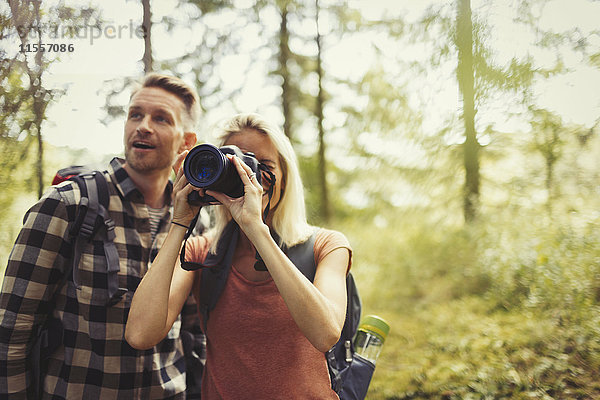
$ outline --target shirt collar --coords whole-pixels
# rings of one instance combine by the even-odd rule
[[[117,189],[124,198],[129,198],[132,196],[142,198],[142,194],[136,186],[124,167],[125,160],[115,156],[111,161],[108,170],[109,176]],[[173,185],[171,181],[169,180],[165,189],[166,200],[166,205],[171,205],[171,197]]]

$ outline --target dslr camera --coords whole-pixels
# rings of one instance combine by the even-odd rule
[[[236,155],[247,164],[256,175],[258,182],[261,183],[262,177],[260,170],[260,164],[252,152],[244,153],[236,146],[229,145],[218,148],[210,144],[202,144],[195,147],[189,152],[184,161],[183,167],[185,176],[191,185],[196,187],[223,193],[233,198],[238,198],[244,195],[244,185],[233,163],[225,154]],[[193,190],[188,197],[188,202],[193,206],[212,204],[218,204],[218,201],[211,196],[206,195],[202,196],[197,192]]]

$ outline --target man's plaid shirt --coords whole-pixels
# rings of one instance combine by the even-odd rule
[[[33,341],[32,333],[38,325],[43,323],[49,312],[62,321],[64,328],[63,345],[51,356],[44,384],[44,398],[61,399],[183,399],[186,386],[185,367],[180,336],[182,322],[180,317],[163,341],[150,350],[138,351],[130,347],[124,339],[124,330],[133,293],[164,240],[169,227],[170,212],[161,221],[155,238],[152,244],[149,215],[141,194],[122,166],[122,161],[116,158],[111,161],[107,176],[110,190],[110,215],[115,223],[116,244],[120,261],[119,286],[129,290],[115,306],[106,306],[107,281],[106,262],[101,239],[93,240],[84,247],[78,269],[78,289],[74,286],[71,275],[64,286],[58,287],[64,272],[70,270],[72,259],[72,246],[69,240],[69,229],[75,218],[80,195],[77,183],[66,182],[52,188],[26,214],[23,227],[10,255],[0,296],[0,393],[15,393],[11,398],[26,398],[27,376],[26,355]],[[194,307],[186,307],[188,315],[182,314],[184,325],[193,325],[199,320]],[[58,288],[55,308],[49,310],[53,295]],[[166,197],[170,203],[172,186],[170,182],[166,189]]]

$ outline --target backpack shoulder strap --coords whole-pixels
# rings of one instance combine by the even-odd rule
[[[210,312],[215,306],[225,286],[229,273],[239,234],[239,226],[232,220],[225,228],[217,244],[217,250],[216,254],[209,253],[203,263],[204,267],[201,272],[200,291],[200,295],[198,301],[198,307],[203,319],[204,324],[206,324]]]
[[[310,282],[314,281],[316,270],[316,264],[314,254],[314,245],[315,243],[317,230],[315,229],[307,241],[294,246],[288,249],[284,249],[285,253],[292,262]]]
[[[326,354],[332,387],[339,395],[343,387],[348,371],[353,362],[353,356],[355,352],[354,345],[354,337],[358,329],[361,315],[362,306],[358,290],[351,272],[346,276],[347,306],[345,319],[339,340]]]
[[[118,253],[114,242],[115,236],[115,225],[109,214],[110,194],[106,178],[101,171],[91,171],[68,178],[77,183],[81,194],[80,204],[77,216],[71,232],[74,242],[73,267],[73,283],[78,287],[78,267],[85,241],[89,242],[104,225],[105,231],[103,238],[104,251],[107,262],[108,286],[108,298],[107,305],[115,305],[127,290],[119,288],[118,279],[118,273],[120,269]]]

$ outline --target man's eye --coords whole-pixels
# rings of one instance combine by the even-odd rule
[[[132,112],[129,114],[129,118],[132,119],[140,118],[141,116],[141,114],[137,112]]]

